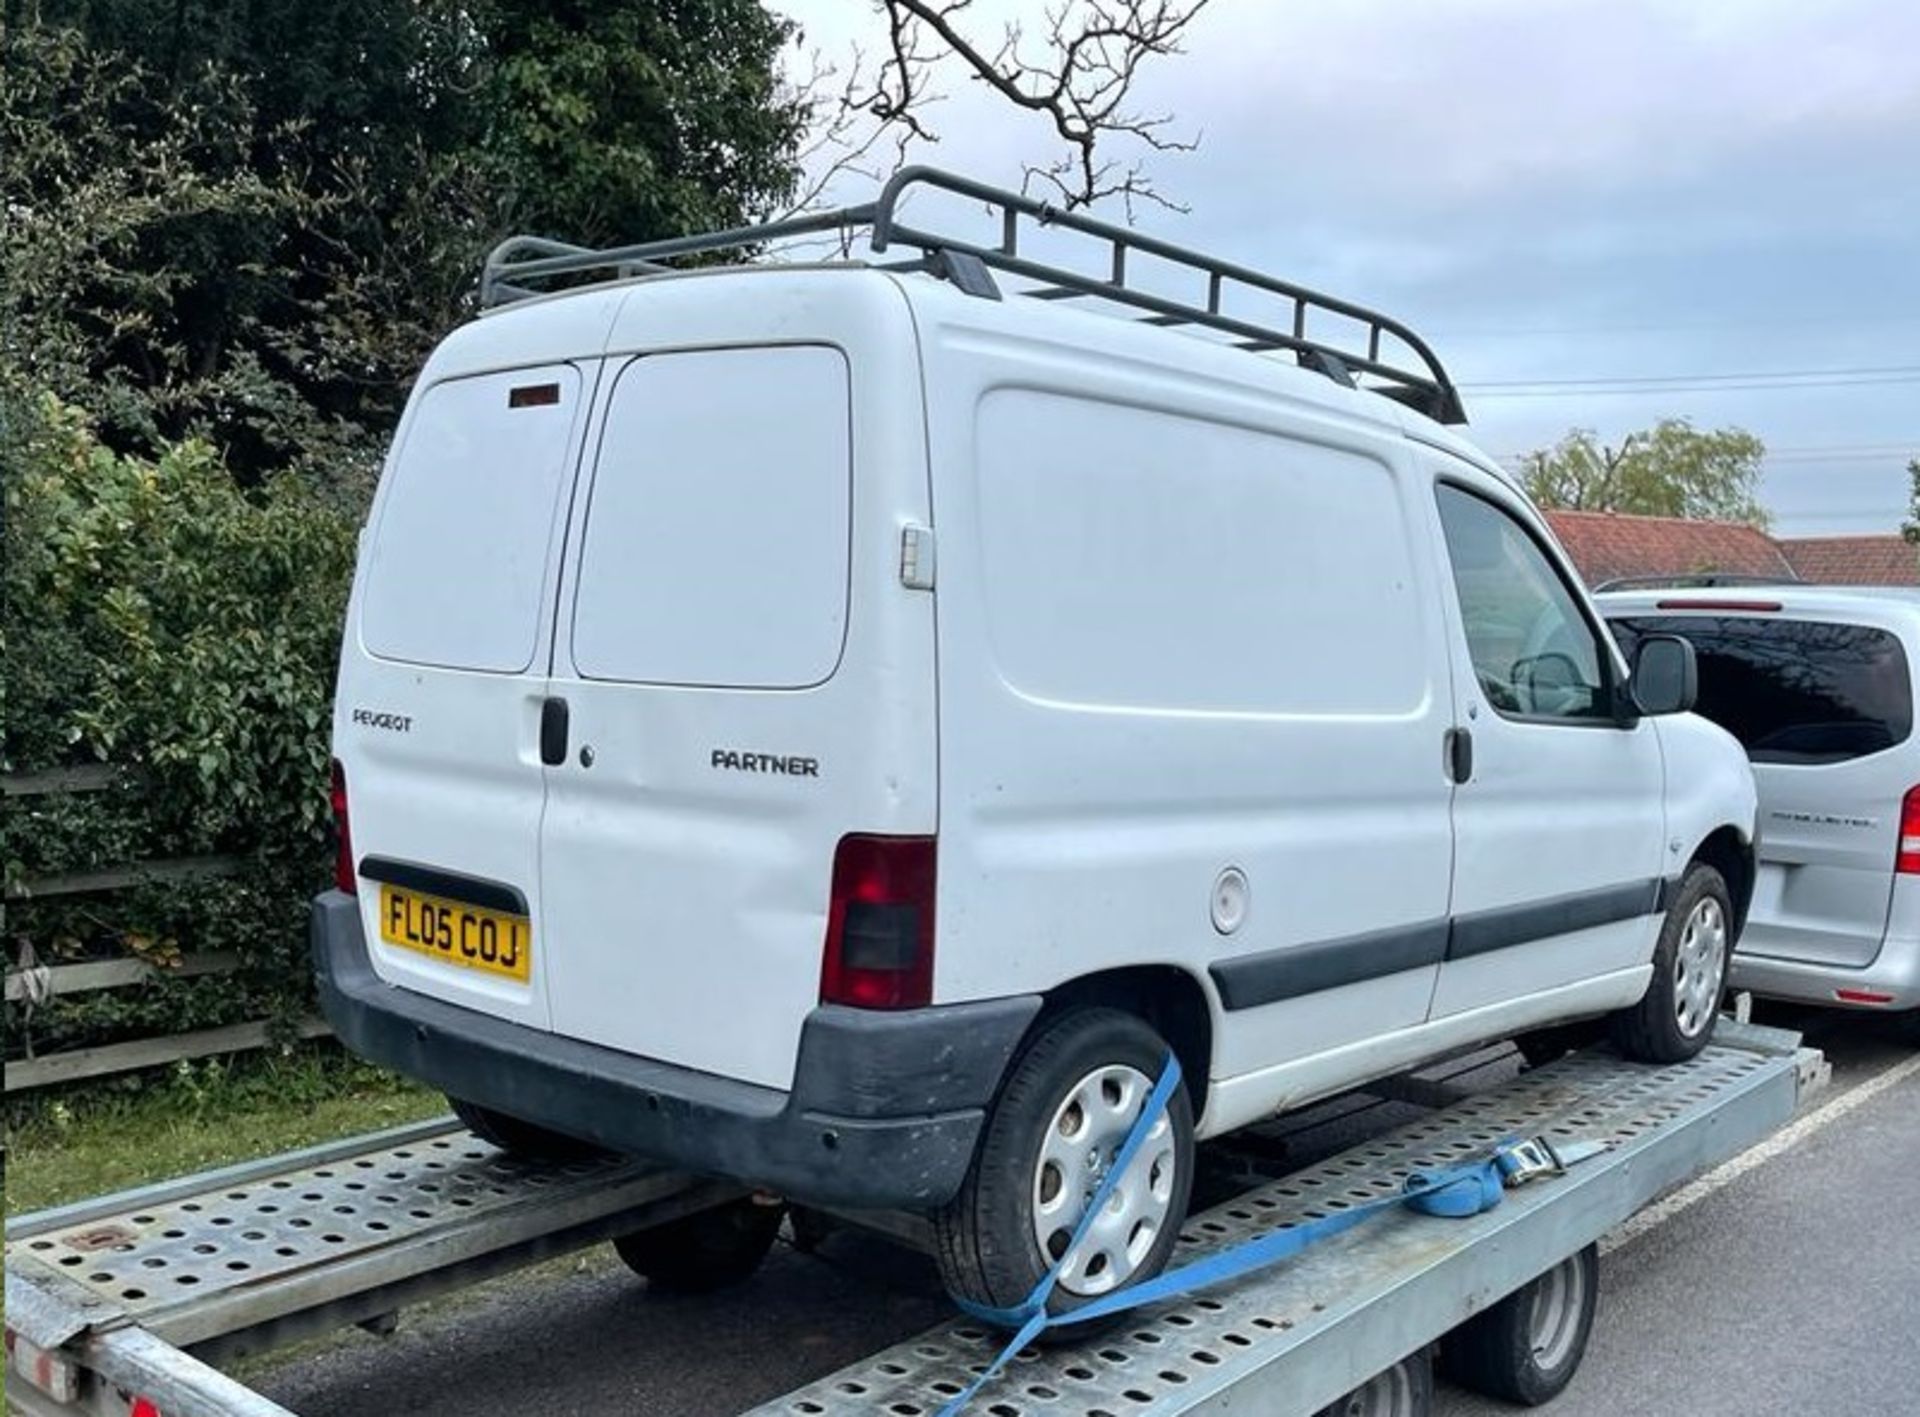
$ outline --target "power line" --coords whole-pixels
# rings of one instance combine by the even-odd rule
[[[1636,376],[1628,375],[1546,379],[1467,381],[1457,387],[1487,396],[1528,396],[1537,392],[1543,395],[1556,391],[1589,392],[1660,392],[1679,389],[1706,391],[1719,388],[1812,387],[1860,383],[1910,382],[1920,380],[1920,364],[1809,369]]]

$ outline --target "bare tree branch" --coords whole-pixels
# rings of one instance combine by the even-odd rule
[[[813,139],[805,156],[812,174],[794,209],[814,205],[832,182],[848,170],[878,176],[883,153],[897,168],[911,144],[939,141],[926,112],[943,97],[933,85],[950,64],[1013,106],[1047,122],[1052,140],[1065,148],[1056,158],[1025,165],[1023,191],[1043,187],[1070,209],[1118,196],[1131,220],[1139,200],[1185,210],[1156,189],[1144,163],[1153,153],[1191,151],[1200,139],[1174,134],[1172,115],[1136,111],[1128,101],[1142,64],[1152,57],[1178,54],[1184,33],[1209,0],[1055,0],[1036,36],[1016,21],[989,36],[973,21],[972,0],[872,0],[885,29],[884,46],[872,67],[859,54],[843,74],[814,55],[811,68],[795,87],[814,112]],[[1125,158],[1107,156],[1115,139],[1145,151]]]

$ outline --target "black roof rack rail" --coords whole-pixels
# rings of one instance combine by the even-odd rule
[[[1612,578],[1593,587],[1594,593],[1632,590],[1788,586],[1805,585],[1797,576],[1710,572],[1697,573],[1651,574]]]
[[[928,167],[910,166],[895,174],[873,202],[743,227],[596,251],[529,236],[511,237],[491,251],[481,275],[480,302],[485,309],[542,292],[526,283],[598,271],[613,279],[668,270],[672,260],[700,254],[757,249],[772,241],[868,229],[875,254],[899,247],[917,248],[919,258],[889,267],[926,270],[979,297],[1000,298],[991,270],[1038,283],[1022,295],[1049,300],[1097,298],[1143,311],[1146,322],[1164,326],[1192,325],[1232,335],[1236,346],[1254,352],[1290,351],[1304,365],[1348,386],[1370,377],[1369,388],[1447,424],[1467,421],[1457,389],[1430,348],[1407,325],[1375,311],[1263,273],[1028,197]],[[913,187],[933,188],[982,203],[1000,214],[1000,239],[995,245],[981,245],[909,225],[899,219],[902,198]],[[1109,275],[1103,279],[1037,261],[1019,253],[1022,217],[1041,227],[1077,232],[1108,246]],[[1133,251],[1204,278],[1204,299],[1195,303],[1174,299],[1127,284],[1127,257]],[[1225,312],[1227,294],[1238,287],[1291,303],[1291,319],[1285,328]],[[1308,316],[1313,312],[1340,317],[1365,329],[1351,349],[1308,336]],[[1421,367],[1406,369],[1383,356],[1384,337],[1397,341]]]

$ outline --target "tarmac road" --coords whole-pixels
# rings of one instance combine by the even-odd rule
[[[1626,1238],[1602,1262],[1603,1301],[1586,1365],[1552,1411],[1565,1417],[1820,1413],[1825,1417],[1909,1417],[1920,1410],[1920,1070],[1913,1051],[1852,1017],[1771,1015],[1761,1020],[1805,1028],[1834,1064],[1834,1084],[1815,1109],[1838,1105],[1853,1088],[1868,1088],[1849,1110],[1803,1132],[1768,1159],[1715,1177],[1719,1187]],[[928,1260],[872,1237],[845,1231],[808,1256],[782,1245],[750,1284],[726,1294],[691,1300],[652,1295],[601,1248],[408,1313],[395,1336],[330,1339],[242,1373],[264,1393],[306,1417],[364,1417],[368,1414],[727,1414],[766,1401],[948,1316]],[[1436,1410],[1445,1417],[1474,1417],[1510,1410],[1443,1385]]]

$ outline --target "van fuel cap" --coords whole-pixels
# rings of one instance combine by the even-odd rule
[[[1238,866],[1228,866],[1220,872],[1212,888],[1210,906],[1211,921],[1216,931],[1224,935],[1235,933],[1244,922],[1250,906],[1250,887],[1245,873]]]

